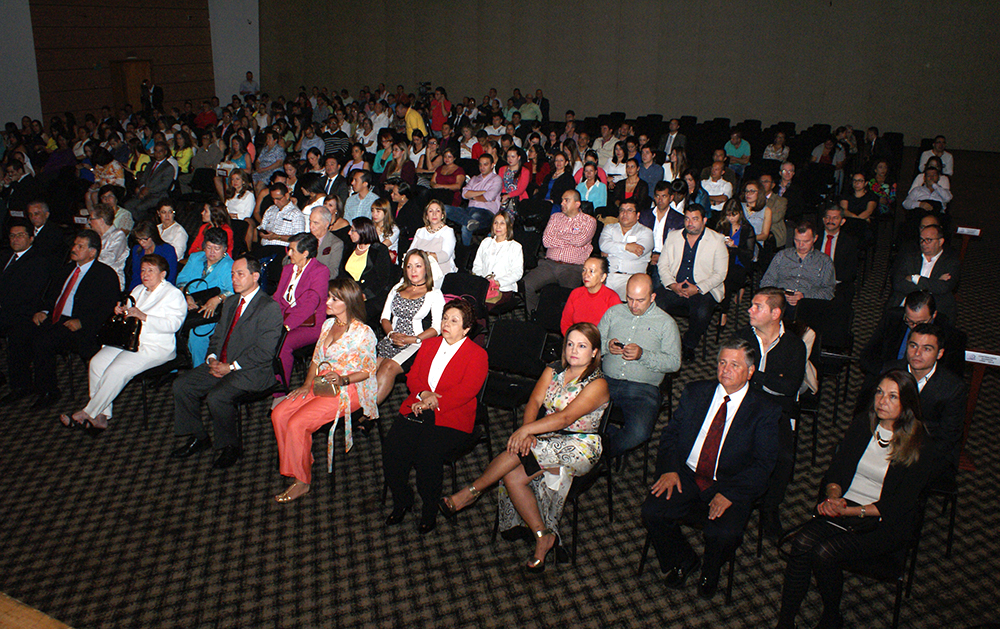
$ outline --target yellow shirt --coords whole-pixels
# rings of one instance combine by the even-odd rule
[[[173,151],[173,155],[177,160],[181,173],[189,173],[190,162],[193,156],[193,150],[190,148],[184,148],[179,151],[175,150]]]
[[[150,163],[151,159],[149,155],[139,153],[138,156],[130,166],[129,168],[134,174],[138,174],[142,169]]]
[[[351,254],[345,266],[345,270],[355,281],[359,281],[362,274],[367,265],[368,249],[363,253],[359,255],[356,251]]]
[[[412,141],[413,129],[419,129],[426,139],[428,135],[427,130],[422,117],[416,110],[410,107],[404,117],[406,128],[407,139]]]

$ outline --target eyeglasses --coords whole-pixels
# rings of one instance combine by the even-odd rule
[[[920,243],[923,244],[929,244],[934,242],[941,239],[940,238],[936,237],[935,237],[931,238],[920,238]]]

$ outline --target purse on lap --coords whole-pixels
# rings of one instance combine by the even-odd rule
[[[116,347],[129,352],[137,352],[139,345],[139,338],[141,333],[142,321],[135,317],[128,317],[124,314],[114,314],[102,325],[98,332],[98,342],[102,345]],[[135,307],[136,301],[130,294],[125,301]]]

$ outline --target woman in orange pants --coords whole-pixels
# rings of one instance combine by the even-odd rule
[[[295,477],[295,482],[274,499],[280,503],[290,502],[310,492],[312,455],[312,434],[321,426],[344,416],[346,448],[349,452],[353,443],[350,418],[352,412],[360,407],[368,417],[379,417],[376,401],[375,359],[376,337],[365,323],[365,306],[361,290],[353,279],[345,277],[330,280],[327,304],[327,318],[323,326],[303,385],[289,394],[271,413],[278,445],[281,475]],[[339,393],[334,396],[315,395],[313,384],[318,375],[330,375],[339,387]]]

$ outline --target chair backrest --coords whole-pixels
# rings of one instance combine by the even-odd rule
[[[486,346],[490,370],[519,375],[535,379],[540,376],[545,366],[541,358],[546,336],[545,330],[534,323],[515,320],[500,319],[494,322]]]
[[[550,333],[561,335],[561,317],[572,289],[563,287],[557,284],[551,284],[543,287],[540,293],[539,302],[534,314],[534,320]]]
[[[538,263],[539,255],[539,251],[542,241],[542,233],[535,231],[516,231],[513,239],[522,245],[522,250],[524,263],[523,267],[525,271],[536,268]]]
[[[286,390],[289,388],[289,384],[285,379],[284,372],[279,355],[281,349],[286,338],[288,331],[283,325],[279,331],[279,336],[272,359],[272,369],[275,375],[284,386]]]
[[[445,295],[454,295],[464,298],[472,297],[474,311],[478,320],[487,318],[486,298],[489,287],[489,281],[482,277],[463,272],[456,272],[445,275],[440,288]]]

